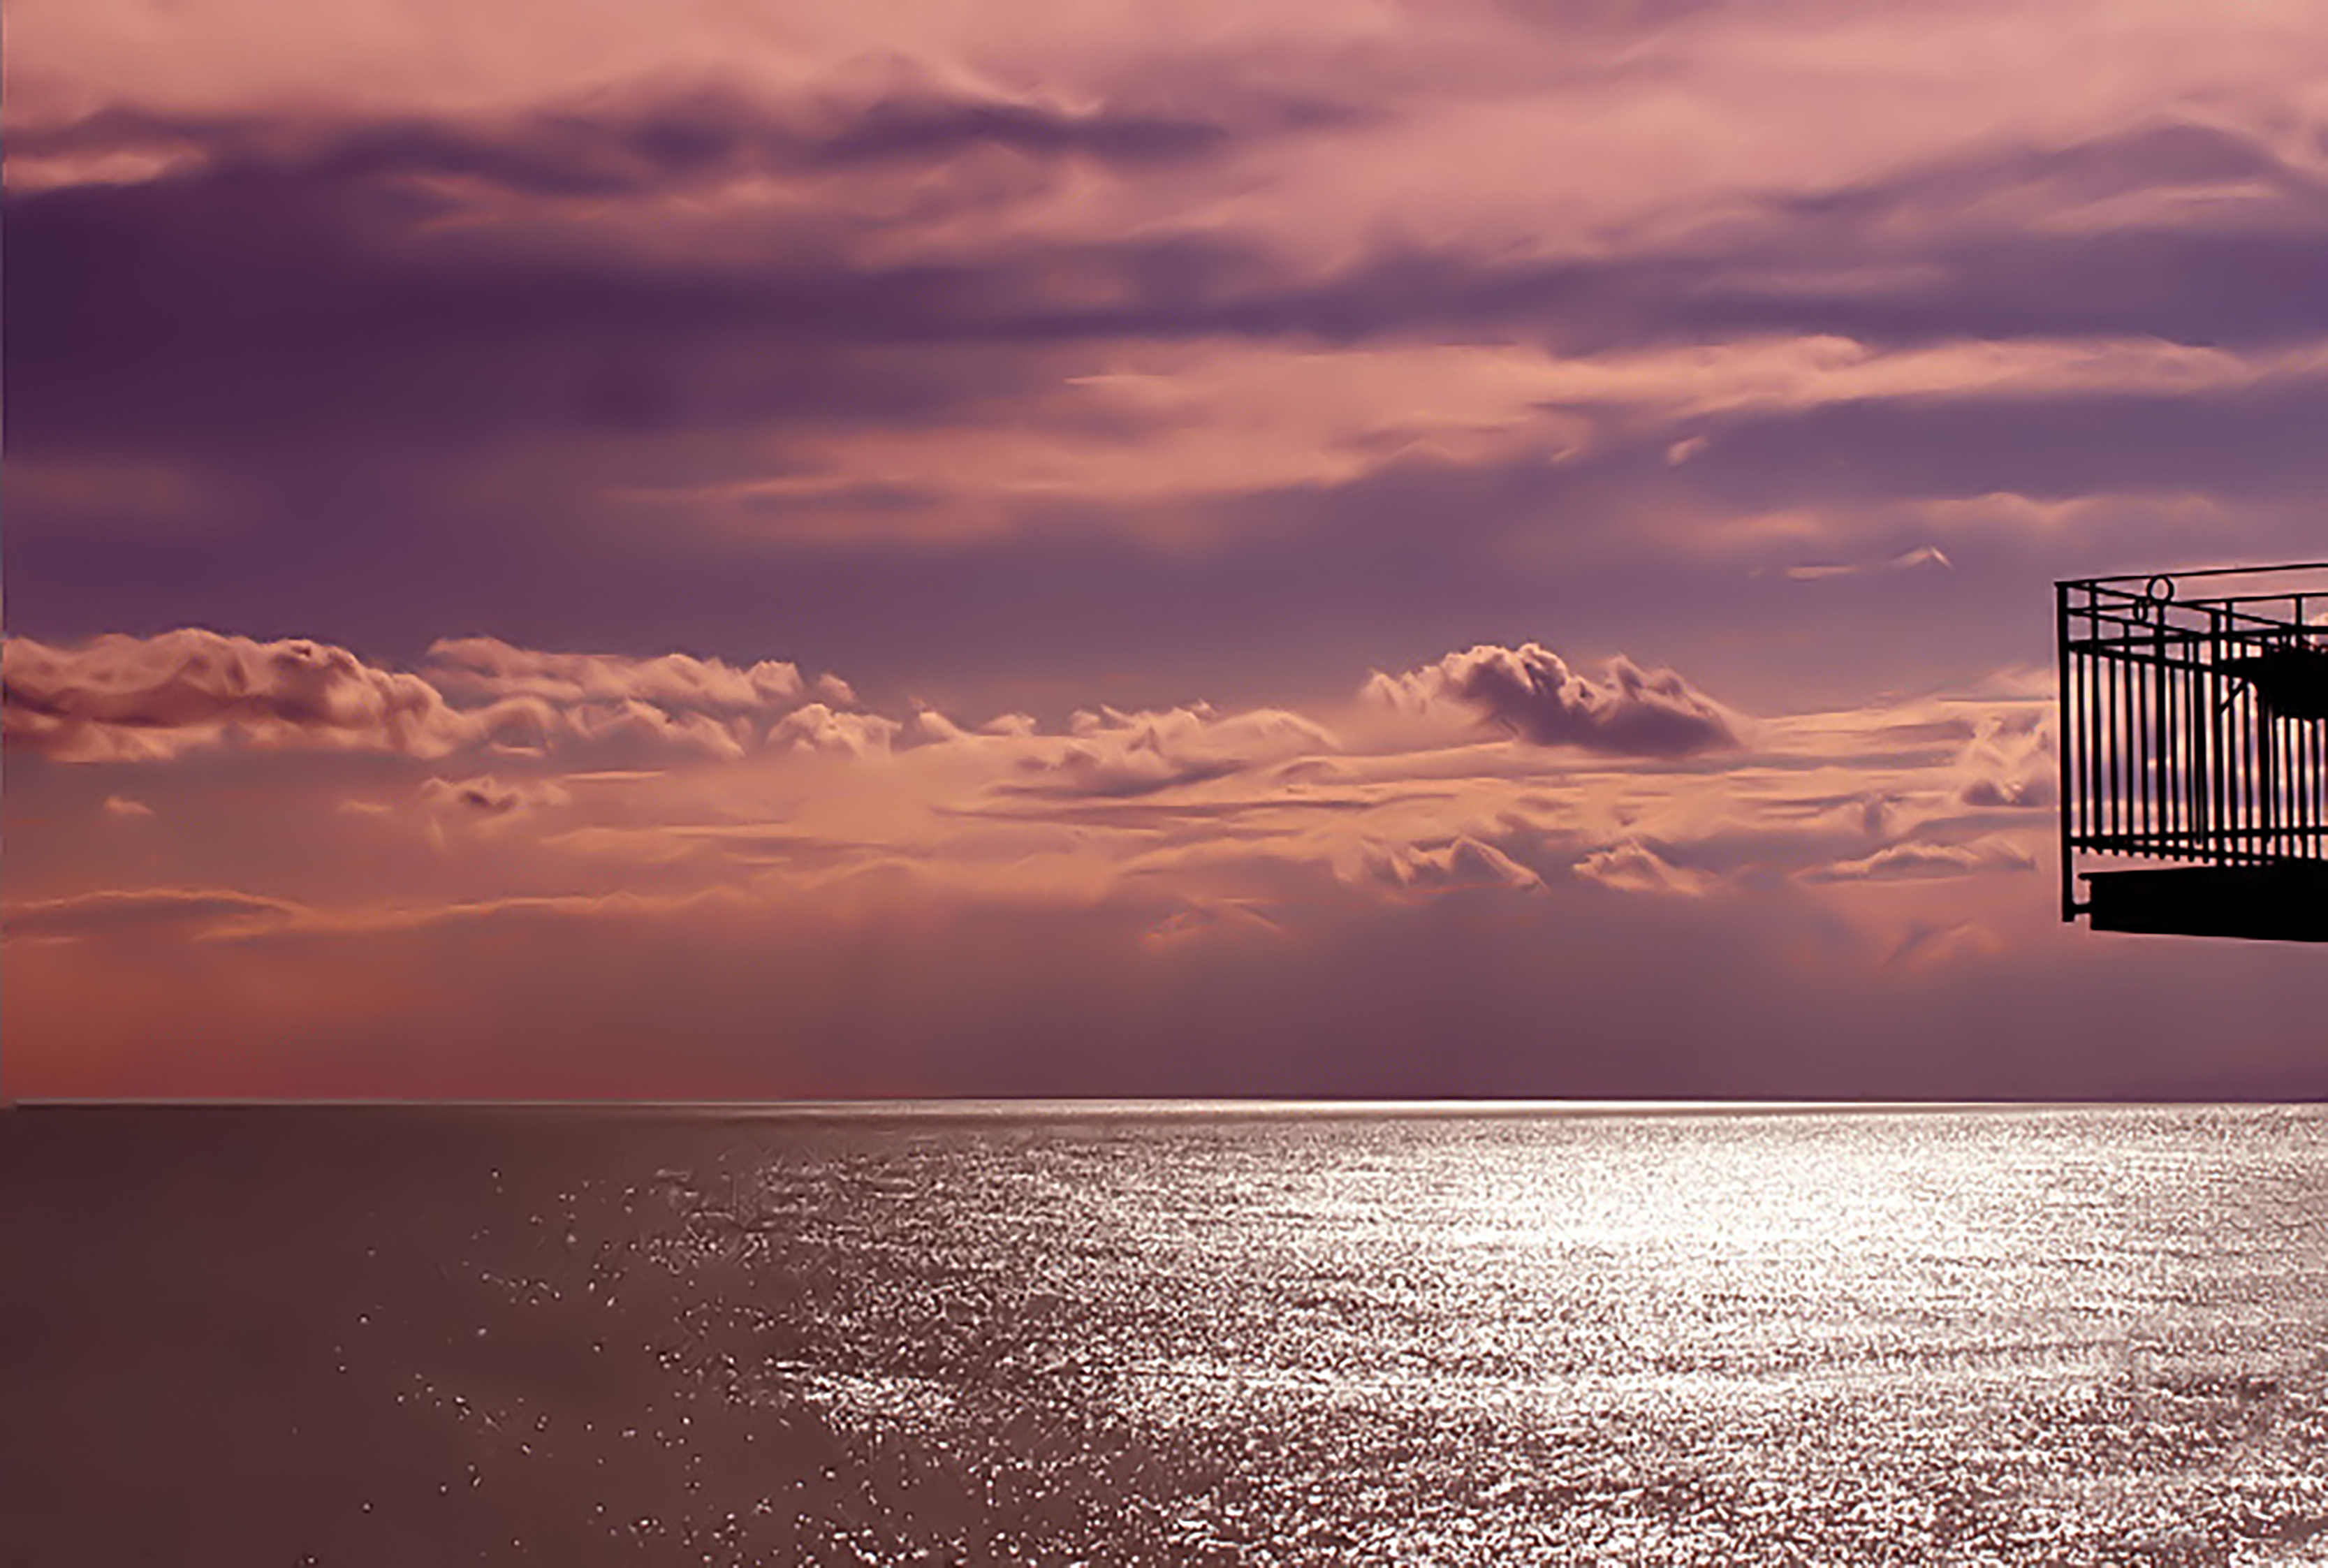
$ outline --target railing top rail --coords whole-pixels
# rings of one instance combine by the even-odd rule
[[[2162,598],[2145,591],[2078,583],[2063,585],[2072,589],[2084,591],[2092,604],[2109,602],[2137,604],[2163,603],[2178,607],[2223,607],[2254,604],[2285,603],[2295,600],[2328,597],[2328,577],[2323,577],[2317,585],[2289,588],[2269,593]]]
[[[2175,624],[2192,625],[2203,622],[2211,633],[2248,635],[2290,633],[2317,635],[2324,617],[2311,612],[2314,604],[2328,608],[2328,562],[2267,567],[2229,568],[2062,580],[2056,584],[2063,612],[2098,628],[2107,625],[2142,626],[2155,632]],[[2224,584],[2244,591],[2183,596],[2177,588],[2187,578],[2248,580]]]
[[[2302,572],[2328,572],[2328,561],[2252,566],[2195,568],[2172,571],[2107,575],[2086,578],[2058,579],[2058,587],[2098,587],[2125,583],[2142,585],[2162,578],[2179,579]]]
[[[2083,591],[2088,597],[2079,607],[2081,613],[2086,607],[2113,603],[2133,605],[2164,604],[2177,608],[2202,607],[2223,608],[2249,605],[2280,604],[2318,598],[2328,599],[2328,577],[2323,577],[2319,584],[2269,593],[2184,597],[2161,597],[2144,591],[2083,584],[2063,585],[2074,591]]]

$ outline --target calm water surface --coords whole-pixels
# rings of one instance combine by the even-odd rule
[[[2328,1114],[2318,1109],[2136,1109],[1764,1114],[1423,1114],[956,1110],[808,1114],[395,1111],[38,1111],[11,1117],[0,1173],[0,1381],[31,1392],[0,1438],[0,1515],[33,1522],[28,1554],[9,1563],[2328,1563]]]

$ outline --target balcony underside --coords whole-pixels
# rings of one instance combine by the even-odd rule
[[[2298,861],[2264,865],[2179,868],[2085,873],[2090,928],[2100,931],[2328,943],[2328,862]]]

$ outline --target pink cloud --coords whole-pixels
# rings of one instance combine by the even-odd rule
[[[1532,642],[1516,649],[1483,644],[1397,677],[1376,673],[1365,687],[1367,698],[1394,711],[1422,715],[1456,705],[1507,733],[1540,746],[1574,746],[1596,751],[1673,758],[1740,743],[1733,717],[1672,670],[1647,671],[1620,655],[1608,661],[1598,682],[1574,671],[1557,654]]]
[[[301,639],[268,643],[189,627],[144,639],[111,634],[74,648],[10,637],[5,645],[6,744],[65,762],[158,762],[208,747],[375,751],[433,759],[474,747],[527,754],[569,744],[698,753],[734,760],[756,746],[766,718],[798,709],[808,689],[792,664],[766,661],[744,668],[677,653],[649,659],[531,651],[489,637],[438,642],[424,674],[378,668],[345,648]],[[889,722],[844,715],[839,727],[872,733]],[[850,695],[846,683],[825,676],[818,689],[839,699]]]
[[[466,1042],[427,1070],[475,1093],[582,1090],[596,1056],[497,1056],[492,1021],[517,1012],[601,1045],[683,1017],[737,1092],[868,1091],[881,1075],[850,1040],[896,1043],[898,1087],[934,1093],[933,1062],[959,1067],[966,1092],[1072,1085],[991,1076],[1068,1004],[1084,1032],[1136,1020],[1143,1045],[1089,1064],[1093,1088],[1255,1090],[1267,1017],[1386,1049],[1458,1014],[1529,1049],[1550,1013],[1644,1048],[1717,1019],[1771,1018],[1808,1028],[1852,996],[1854,1029],[1891,1016],[1889,984],[2021,975],[2042,991],[2077,952],[2037,877],[2050,822],[1967,798],[2042,774],[2042,699],[1983,696],[1907,700],[1829,714],[1760,716],[1689,763],[1580,745],[1459,744],[1412,718],[1371,730],[1356,707],[1325,718],[1289,709],[1089,709],[1058,732],[1021,718],[976,729],[924,710],[910,721],[809,703],[777,718],[782,739],[738,754],[665,749],[654,768],[560,768],[557,756],[494,758],[491,771],[391,757],[305,758],[254,749],[203,768],[150,767],[138,783],[173,833],[102,831],[109,775],[29,759],[8,798],[79,840],[41,840],[5,915],[19,1084],[220,1091],[237,1069],[223,1050],[174,1066],[149,1045],[182,1017],[264,1056],[272,1082],[376,1090],[411,1067],[409,1040]],[[1470,728],[1490,718],[1458,654],[1406,687]],[[1558,698],[1562,724],[1629,699],[1615,676]],[[301,1056],[320,1017],[361,1057]],[[1661,987],[1650,971],[1680,951],[1702,982]],[[1217,1038],[1244,1042],[1200,1069],[1177,1052]],[[1895,1065],[1865,1083],[1935,1084]],[[343,811],[351,788],[399,807]],[[865,984],[892,972],[918,977],[913,988]],[[435,833],[464,853],[420,853]]]
[[[2034,808],[2051,806],[2057,798],[2059,779],[2049,715],[2038,709],[1985,718],[1958,759],[1958,799],[1971,806]]]
[[[1927,568],[1949,568],[1952,565],[1948,557],[1935,546],[1924,545],[1878,561],[1852,563],[1802,565],[1787,568],[1784,576],[1798,580],[1812,580],[1879,573],[1899,573]]]
[[[1807,332],[1719,336],[1680,346],[1566,353],[1509,344],[1282,346],[1218,333],[1162,346],[1107,337],[1020,349],[1042,371],[963,401],[948,421],[802,422],[767,430],[734,457],[735,467],[674,484],[615,485],[624,502],[719,531],[838,541],[876,532],[928,540],[1000,540],[1065,515],[1181,546],[1220,542],[1218,510],[1236,498],[1350,488],[1401,472],[1491,469],[1556,455],[1565,462],[1619,446],[1654,428],[1882,403],[1910,406],[1934,399],[2049,399],[2081,393],[2222,393],[2320,371],[2316,348],[2245,355],[2135,337],[1949,343],[1909,348]],[[1936,545],[1873,561],[1804,564],[1784,568],[1791,577],[1852,576],[1948,564]],[[1670,446],[1692,460],[1716,438],[1700,431]]]
[[[1249,906],[1233,901],[1222,901],[1203,905],[1192,905],[1177,911],[1142,934],[1141,943],[1151,949],[1165,949],[1208,940],[1232,940],[1254,934],[1282,934],[1283,927],[1263,913]]]
[[[1528,890],[1542,887],[1542,878],[1492,844],[1465,835],[1441,845],[1402,845],[1369,857],[1366,869],[1375,878],[1402,892],[1441,893],[1460,889]]]
[[[1959,877],[1989,870],[2028,871],[2035,867],[2033,857],[2021,845],[1995,836],[1985,836],[1965,843],[1904,842],[1890,845],[1868,856],[1807,871],[1804,877],[1810,881],[1849,881]]]
[[[421,788],[422,801],[432,810],[484,819],[499,819],[572,803],[572,793],[554,780],[519,779],[504,782],[489,774],[464,779],[429,778]]]
[[[643,659],[605,654],[549,653],[519,647],[490,636],[437,640],[429,649],[429,680],[446,695],[490,700],[516,697],[537,699],[559,708],[638,701],[669,711],[757,712],[793,706],[803,699],[806,688],[795,665],[764,660],[745,669],[676,653]]]
[[[9,940],[74,940],[100,938],[181,939],[246,934],[277,928],[303,917],[306,912],[292,902],[235,890],[158,887],[136,889],[103,889],[56,898],[11,904],[5,911],[5,930]]]
[[[860,758],[887,755],[903,727],[896,721],[877,715],[840,711],[822,702],[809,703],[778,721],[767,733],[770,746]]]
[[[1287,709],[1262,709],[1224,716],[1203,704],[1159,711],[1122,712],[1111,708],[1075,714],[1071,739],[1025,748],[1018,762],[1020,790],[1071,797],[1130,798],[1225,777],[1263,765],[1337,748],[1334,737],[1321,726]]]
[[[1743,720],[1677,673],[1613,660],[1589,678],[1539,644],[1474,647],[1401,676],[1377,675],[1334,722],[1287,709],[1084,709],[1058,734],[1014,713],[973,728],[926,707],[903,719],[812,700],[785,666],[543,653],[474,638],[416,677],[373,670],[351,654],[303,643],[290,662],[343,683],[397,682],[430,718],[429,746],[404,741],[404,756],[493,755],[492,771],[446,771],[417,784],[422,811],[347,811],[343,783],[298,821],[309,877],[258,887],[335,907],[319,855],[375,856],[404,834],[418,848],[465,822],[489,831],[492,854],[457,863],[425,855],[399,868],[401,897],[467,901],[587,886],[848,902],[1089,903],[1131,897],[1291,909],[1321,897],[1433,897],[1450,890],[1582,882],[1629,892],[1694,895],[1756,882],[1810,887],[2005,874],[2029,866],[2040,832],[2000,829],[1982,812],[2042,803],[2051,771],[2040,700],[2006,697],[1880,704],[1848,713]],[[262,699],[269,729],[253,737],[174,695],[145,700],[145,684],[68,669],[72,657],[31,644],[25,718],[58,728],[69,711],[105,746],[52,744],[45,756],[165,756],[203,743],[395,751],[399,738],[358,703]],[[191,639],[275,670],[256,643],[186,634],[94,645],[117,662],[175,670]],[[172,853],[185,883],[210,884],[232,867],[196,852],[211,839],[158,772],[146,795],[191,825]],[[561,767],[561,752],[613,746],[638,750],[652,767]],[[33,886],[69,892],[74,878],[61,862]],[[1486,728],[1521,745],[1449,745]],[[782,709],[761,733],[762,705]]]
[[[1985,959],[1993,959],[2004,952],[2007,944],[1995,932],[1977,922],[1967,922],[1934,925],[1920,924],[1912,926],[1887,960],[1891,966],[1926,971],[1943,970]]]
[[[674,712],[655,704],[636,699],[615,702],[592,702],[559,714],[565,733],[582,742],[606,745],[629,744],[651,751],[671,749],[698,752],[729,760],[741,757],[749,749],[756,728],[748,717],[723,718],[714,714],[683,709]]]
[[[192,749],[230,742],[262,749],[305,746],[437,756],[483,736],[488,718],[455,711],[427,681],[369,666],[345,649],[306,641],[264,643],[190,628],[145,639],[109,634],[71,650],[11,637],[0,653],[5,681],[5,732],[7,744],[67,761],[160,761]]]
[[[1645,845],[1629,840],[1587,855],[1572,869],[1578,878],[1618,891],[1697,897],[1713,887],[1714,879],[1704,874],[1672,865]]]

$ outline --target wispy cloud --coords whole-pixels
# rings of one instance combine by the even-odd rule
[[[1863,575],[1873,572],[1892,573],[1910,571],[1926,568],[1948,568],[1951,564],[1945,554],[1936,547],[1927,544],[1879,561],[1841,564],[1798,565],[1785,568],[1785,576],[1795,580],[1813,580]]]

